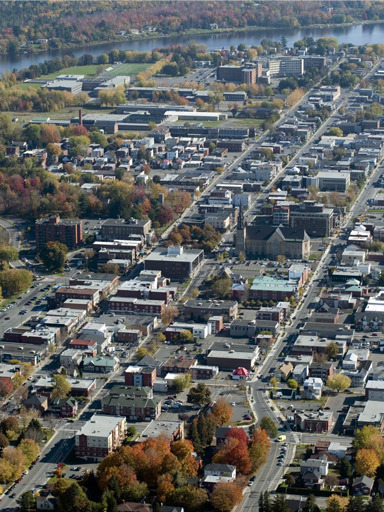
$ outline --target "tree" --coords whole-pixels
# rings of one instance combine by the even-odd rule
[[[33,276],[32,272],[22,269],[12,269],[8,270],[0,271],[0,288],[2,291],[4,297],[11,297],[20,293],[28,288],[32,285],[33,280]]]
[[[16,261],[19,257],[19,255],[18,251],[15,247],[7,246],[0,246],[0,261],[7,261],[8,263],[12,261]]]
[[[345,498],[338,495],[331,495],[330,497],[326,499],[326,512],[344,512],[348,502],[348,498]]]
[[[319,507],[316,503],[316,499],[314,495],[312,494],[310,494],[307,498],[306,502],[303,508],[303,512],[320,512],[320,508]]]
[[[337,484],[338,486],[339,480],[336,475],[332,474],[328,474],[325,478],[324,480],[327,487],[332,491]]]
[[[137,350],[136,354],[136,358],[139,360],[148,355],[148,351],[145,347],[141,347]]]
[[[14,436],[14,433],[18,432],[19,428],[19,423],[16,417],[12,416],[10,416],[1,421],[0,425],[0,429],[2,433],[6,435],[9,438]]]
[[[358,474],[363,475],[370,477],[374,477],[377,469],[379,467],[380,463],[378,456],[374,450],[370,449],[363,448],[363,449],[357,451],[355,463],[355,470]]]
[[[212,413],[216,420],[218,425],[222,426],[228,423],[232,417],[233,413],[233,410],[231,406],[225,399],[221,397],[215,403],[212,408]]]
[[[240,487],[234,482],[228,483],[218,483],[215,487],[213,491],[210,496],[210,501],[214,508],[220,512],[230,512],[242,499],[242,492]]]
[[[9,446],[3,449],[2,458],[11,464],[12,470],[12,474],[15,479],[19,477],[26,466],[26,459],[23,453],[19,448]]]
[[[39,446],[34,440],[30,439],[23,439],[20,443],[18,447],[22,452],[24,455],[26,459],[28,467],[33,461],[35,461],[40,452],[40,448]]]
[[[162,323],[166,326],[167,326],[173,322],[175,318],[179,315],[179,311],[177,307],[175,306],[167,306],[164,310],[161,316]]]
[[[276,377],[272,377],[269,382],[270,382],[271,387],[274,389],[276,389],[278,385],[278,379]]]
[[[265,493],[260,493],[259,504],[259,512],[271,512],[272,506],[270,499],[270,496],[268,491],[263,492]]]
[[[293,106],[300,101],[305,94],[305,91],[302,89],[295,89],[288,95],[286,99],[286,103],[291,107]]]
[[[11,380],[4,380],[0,381],[0,396],[4,398],[4,397],[9,396],[12,392],[14,388],[14,382],[13,384]]]
[[[332,376],[328,377],[326,384],[331,390],[336,391],[338,392],[343,391],[350,387],[351,383],[351,379],[346,375],[340,374],[335,374]]]
[[[219,297],[223,299],[224,299],[229,297],[232,289],[232,283],[231,279],[227,278],[223,278],[221,279],[217,279],[212,285],[212,292]]]
[[[345,455],[344,457],[340,459],[339,465],[339,469],[340,477],[343,479],[348,478],[346,479],[350,479],[352,476],[353,472],[351,464],[349,460]]]
[[[286,261],[286,257],[283,255],[279,254],[278,256],[277,254],[276,261],[279,263],[284,264]]]
[[[264,464],[267,460],[268,453],[270,448],[270,439],[269,439],[266,431],[260,428],[259,428],[252,434],[251,444],[249,448],[249,452],[253,471],[258,470],[262,464]]]
[[[373,426],[367,425],[369,426],[364,426],[356,431],[355,436],[353,440],[353,446],[355,450],[359,450],[363,448],[367,448],[375,437],[382,436],[378,428]]]
[[[384,512],[384,503],[383,499],[379,493],[376,493],[371,502],[369,509],[370,512]]]
[[[182,391],[189,387],[191,378],[190,374],[184,374],[175,378],[173,382],[173,387],[177,390],[175,391],[180,392]]]
[[[363,498],[359,496],[355,496],[357,497],[351,497],[346,508],[346,512],[365,512],[366,508],[366,506],[365,502]]]
[[[10,445],[8,438],[2,433],[0,433],[0,450],[2,450],[8,446]]]
[[[71,390],[71,386],[67,380],[65,375],[57,374],[53,376],[54,385],[51,394],[52,398],[57,399],[66,398],[69,394]]]
[[[281,494],[277,494],[273,500],[271,510],[271,512],[291,512],[291,510],[287,503],[286,497],[285,496]]]
[[[277,437],[278,433],[278,429],[275,423],[271,417],[266,417],[261,418],[260,424],[260,428],[266,431],[268,435],[272,439]]]
[[[328,132],[329,135],[337,137],[343,137],[343,131],[338,127],[331,127]]]
[[[297,381],[294,379],[288,379],[287,384],[289,388],[295,390],[297,389],[299,385]]]
[[[184,343],[190,343],[194,341],[194,337],[192,332],[190,330],[186,329],[180,332],[180,341],[182,341]]]
[[[333,359],[337,357],[339,353],[339,349],[338,345],[334,342],[329,342],[331,343],[328,343],[325,350],[326,354],[329,359]]]
[[[192,512],[196,511],[203,510],[206,503],[208,499],[207,492],[203,489],[191,486],[192,485],[188,485],[179,487],[167,497],[167,503],[171,504],[171,505],[183,507],[187,512]]]
[[[26,492],[25,491],[17,501],[18,505],[19,505],[22,512],[30,512],[36,508],[36,499],[34,494],[31,490]]]
[[[66,245],[59,242],[51,241],[46,243],[42,250],[40,251],[39,256],[44,265],[48,270],[53,272],[61,270],[64,268],[64,264],[67,256],[68,249]]]
[[[101,272],[109,274],[119,275],[120,273],[120,268],[118,264],[116,263],[106,262],[101,268]]]
[[[228,464],[236,466],[237,471],[242,474],[249,474],[252,468],[251,462],[248,450],[247,443],[237,438],[233,437],[227,437],[222,447],[214,456],[212,460],[215,463]]]
[[[187,397],[189,402],[193,404],[202,405],[208,404],[211,400],[211,392],[209,388],[203,383],[199,383],[196,387],[192,387],[189,391],[189,393]]]

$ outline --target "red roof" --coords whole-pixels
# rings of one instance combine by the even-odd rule
[[[233,371],[234,376],[235,375],[241,375],[248,376],[249,372],[246,368],[242,367],[240,367]]]

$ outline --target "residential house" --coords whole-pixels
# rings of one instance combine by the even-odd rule
[[[284,381],[288,380],[294,369],[293,365],[289,362],[290,363],[282,363],[275,371],[275,377],[281,380],[282,381]]]
[[[303,385],[305,398],[308,399],[318,399],[321,397],[322,393],[323,383],[322,379],[318,378],[310,377],[304,381]]]
[[[374,479],[370,478],[366,476],[361,476],[354,479],[352,485],[352,493],[355,495],[370,495],[372,491],[374,483]]]

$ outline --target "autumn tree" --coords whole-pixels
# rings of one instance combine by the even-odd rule
[[[270,382],[271,387],[275,389],[278,385],[278,379],[276,377],[272,377],[269,382]]]
[[[167,496],[167,504],[183,507],[186,512],[193,512],[203,510],[205,505],[208,500],[207,492],[203,488],[194,487],[191,485],[187,485],[179,487],[176,490]]]
[[[216,420],[218,425],[222,426],[228,423],[232,417],[233,413],[232,407],[224,398],[220,397],[212,407],[212,413]]]
[[[44,265],[48,270],[53,272],[58,271],[63,269],[68,250],[68,247],[60,242],[55,241],[51,241],[46,243],[40,252],[39,257]]]
[[[224,442],[222,448],[216,453],[212,459],[214,463],[228,464],[236,466],[236,468],[239,473],[246,474],[250,473],[251,469],[251,463],[247,445],[245,442],[233,437],[228,437]]]
[[[381,434],[378,428],[370,425],[366,425],[356,431],[353,441],[353,446],[355,450],[359,450],[365,448],[367,448],[374,438],[381,435]]]
[[[161,316],[162,323],[166,326],[167,326],[173,322],[175,318],[179,315],[179,311],[177,307],[175,306],[167,306],[164,310]]]
[[[213,491],[210,496],[210,501],[214,508],[220,512],[230,512],[237,504],[241,502],[243,496],[241,488],[234,482],[227,483],[218,483],[215,487]]]
[[[71,387],[65,375],[59,374],[57,374],[53,376],[53,380],[54,384],[51,395],[53,399],[57,399],[66,398],[69,394],[71,390]]]
[[[198,383],[196,387],[192,387],[189,391],[187,398],[190,403],[200,405],[205,405],[209,403],[211,399],[211,392],[209,388],[203,383]]]
[[[22,269],[11,269],[9,270],[5,270],[0,272],[0,288],[2,291],[4,297],[11,297],[18,294],[31,286],[33,281],[33,275],[30,271]]]
[[[293,390],[296,390],[298,387],[299,386],[297,381],[294,379],[288,379],[287,384],[288,387]]]
[[[328,377],[326,384],[331,390],[336,391],[338,392],[343,391],[350,387],[351,383],[351,379],[346,375],[342,374],[335,374],[332,376]]]
[[[251,440],[249,451],[252,468],[253,471],[257,470],[266,462],[268,454],[270,447],[270,439],[269,439],[266,431],[260,428],[258,428],[253,434]]]
[[[180,332],[180,341],[184,343],[191,343],[194,341],[194,337],[192,332],[190,330],[186,329],[185,329]]]
[[[33,461],[35,461],[40,452],[40,448],[39,446],[34,440],[30,439],[23,439],[19,445],[18,447],[24,455],[26,459],[28,467]]]
[[[326,512],[344,512],[348,503],[348,498],[342,497],[338,495],[331,495],[330,497],[326,499]]]
[[[41,128],[41,140],[45,145],[60,142],[61,138],[60,132],[57,126],[53,124],[44,124]]]
[[[222,299],[228,298],[230,295],[232,287],[232,282],[230,278],[221,278],[213,282],[212,287],[212,291],[214,294]]]
[[[363,449],[357,451],[355,463],[355,469],[358,474],[363,475],[370,477],[374,477],[377,469],[380,464],[379,458],[374,450],[370,449],[363,448]]]
[[[278,429],[275,423],[271,417],[266,416],[261,419],[260,424],[260,428],[266,431],[269,437],[273,439],[277,437],[278,433]]]

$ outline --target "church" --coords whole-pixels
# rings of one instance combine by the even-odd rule
[[[261,225],[246,225],[242,210],[240,210],[238,220],[236,234],[236,248],[239,254],[241,252],[251,259],[264,258],[275,260],[278,255],[283,255],[288,258],[293,259],[308,260],[311,248],[310,239],[304,228],[296,228],[279,226]]]

